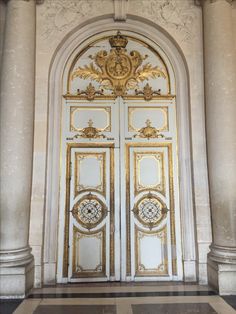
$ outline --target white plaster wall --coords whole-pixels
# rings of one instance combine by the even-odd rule
[[[89,19],[102,15],[109,16],[114,14],[113,0],[45,0],[43,4],[37,6],[37,29],[36,84],[35,127],[33,183],[31,209],[30,242],[33,249],[36,267],[35,285],[38,286],[42,283],[43,265],[52,271],[50,278],[45,278],[48,283],[55,281],[55,266],[57,255],[57,249],[53,248],[50,254],[43,256],[44,225],[45,217],[46,162],[47,152],[48,95],[48,81],[50,65],[53,57],[62,41],[77,26],[84,23]],[[202,283],[206,283],[206,255],[211,239],[210,213],[209,208],[207,172],[206,166],[204,112],[203,69],[202,26],[201,8],[194,5],[193,0],[129,0],[128,15],[138,19],[145,18],[161,26],[163,30],[170,34],[182,51],[189,70],[189,87],[190,99],[192,142],[193,174],[195,206],[195,218],[197,226],[197,236],[199,272],[199,278]],[[189,256],[189,265],[196,263]]]

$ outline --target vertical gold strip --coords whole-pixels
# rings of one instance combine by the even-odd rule
[[[77,230],[78,230],[74,225],[73,227],[73,255],[72,264],[73,262],[72,267],[72,274],[74,275],[76,272],[76,243],[77,245],[76,240],[77,240],[76,238]]]
[[[169,181],[170,201],[170,210],[171,230],[171,237],[172,257],[172,271],[173,275],[177,275],[176,254],[177,256],[176,247],[176,243],[175,224],[175,207],[174,201],[173,174],[173,169],[172,150],[172,144],[169,144],[167,148],[168,148],[169,171]]]
[[[126,274],[127,276],[131,276],[131,255],[130,236],[130,150],[130,145],[128,144],[126,144],[126,158],[125,162],[126,174]]]
[[[63,265],[63,277],[68,277],[68,255],[69,237],[69,220],[70,192],[70,181],[71,175],[70,171],[71,153],[71,149],[70,145],[67,145],[66,170],[66,191],[65,210],[65,216],[64,235],[64,246]]]
[[[115,267],[114,262],[115,264],[114,253],[114,237],[115,233],[114,232],[115,228],[114,221],[114,148],[110,148],[110,276],[114,276],[115,274]]]

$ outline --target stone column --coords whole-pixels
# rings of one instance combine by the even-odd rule
[[[228,0],[203,0],[204,49],[205,57],[205,85],[207,146],[210,194],[212,216],[213,240],[208,257],[208,275],[209,283],[219,290],[220,294],[236,294],[236,63],[234,43],[234,35],[232,20],[232,1]]]
[[[24,297],[27,292],[33,286],[34,274],[34,263],[28,241],[29,235],[31,189],[33,150],[35,72],[35,41],[36,5],[35,0],[9,0],[7,3],[5,33],[3,52],[1,82],[1,97],[0,138],[1,142],[0,153],[1,188],[0,197],[1,206],[0,211],[1,219],[0,232],[0,283],[1,287],[0,292],[3,297]]]

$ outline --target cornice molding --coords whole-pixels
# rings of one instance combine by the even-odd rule
[[[223,1],[221,0],[194,0],[194,4],[197,6],[203,6],[203,3],[209,1],[207,2],[214,3],[218,1]],[[234,3],[232,2],[236,0],[234,0],[223,0],[231,4]]]
[[[18,1],[27,2],[32,1],[30,0],[2,0],[6,3],[10,1]],[[35,1],[36,3],[37,4],[41,4],[45,1],[43,0],[32,0]]]
[[[128,1],[130,0],[113,0],[114,2],[114,21],[121,21],[125,22],[126,20],[128,8]]]

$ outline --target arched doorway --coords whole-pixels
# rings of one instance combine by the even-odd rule
[[[66,265],[64,252],[65,248],[65,197],[66,193],[62,189],[62,166],[66,164],[66,149],[62,150],[60,155],[60,141],[65,117],[65,98],[61,96],[68,93],[68,76],[74,60],[78,57],[78,53],[84,50],[91,43],[101,39],[101,37],[107,38],[115,35],[118,28],[126,37],[137,39],[153,49],[159,54],[172,72],[171,76],[174,80],[175,91],[176,120],[178,132],[178,157],[179,195],[180,210],[174,214],[181,217],[180,231],[176,233],[176,240],[178,247],[183,249],[178,254],[181,266],[179,270],[178,276],[172,276],[172,280],[179,280],[192,281],[196,280],[196,257],[195,234],[195,226],[193,210],[190,140],[188,78],[185,60],[172,38],[156,25],[137,17],[131,17],[124,23],[114,23],[113,18],[102,18],[97,21],[92,21],[85,25],[81,25],[66,38],[55,53],[50,70],[49,93],[49,112],[48,147],[46,203],[44,249],[44,277],[45,283],[60,282],[68,282],[68,277],[64,265]],[[118,253],[123,264],[123,274],[118,277],[122,280],[131,280],[135,278],[126,273],[127,264],[124,257],[127,250],[119,251],[118,245]],[[133,100],[125,98],[117,100],[127,103]],[[114,102],[114,97],[107,100],[110,104]],[[114,276],[109,279],[119,280]],[[77,87],[85,91],[86,84],[83,88]],[[124,247],[127,244],[121,241]],[[163,275],[161,280],[166,280]],[[144,276],[139,278],[144,281]],[[153,279],[150,275],[147,279]],[[115,107],[124,108],[119,105]],[[108,51],[112,48],[108,46]],[[95,278],[90,280],[99,280]],[[103,104],[107,101],[103,100]]]
[[[67,93],[63,95],[63,119],[61,152],[62,158],[61,187],[61,206],[60,211],[64,213],[63,277],[67,277],[69,281],[112,280],[182,280],[182,266],[177,159],[177,145],[175,83],[174,73],[168,60],[161,50],[148,45],[144,42],[130,35],[113,32],[113,36],[106,36],[94,41],[91,38],[88,45],[77,53],[66,74]]]

